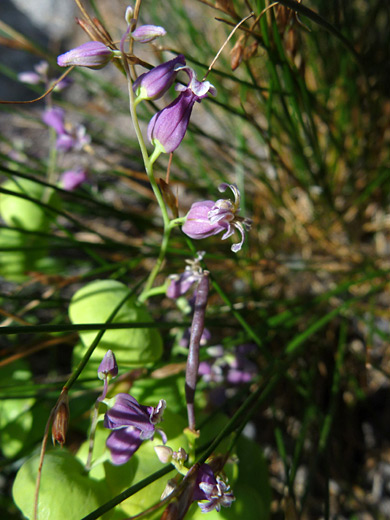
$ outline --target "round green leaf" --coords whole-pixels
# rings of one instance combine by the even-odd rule
[[[45,231],[48,229],[52,215],[37,203],[15,196],[8,194],[0,194],[0,213],[5,222],[10,226],[32,231]],[[53,205],[58,203],[58,198],[56,198],[54,190],[33,181],[21,178],[7,180],[2,186],[3,188],[13,192],[31,197],[47,204]]]
[[[107,330],[104,334],[90,360],[95,371],[107,350],[111,349],[115,354],[119,366],[143,366],[148,363],[158,360],[162,354],[162,338],[157,328],[136,328],[130,329]],[[123,284],[114,280],[98,280],[88,284],[76,292],[73,297],[69,309],[69,316],[73,324],[89,323],[105,323],[111,314],[128,292],[128,288]],[[136,298],[132,297],[124,303],[113,319],[112,323],[138,323],[142,322],[152,323],[152,318],[145,306],[136,302]],[[91,345],[98,333],[97,331],[84,331],[79,333],[83,343],[87,348]]]
[[[85,474],[83,466],[68,452],[62,449],[48,452],[45,457],[43,466],[38,507],[38,520],[79,520],[99,507],[110,499],[104,482],[98,482],[91,479]],[[13,494],[14,502],[26,518],[31,519],[33,515],[34,503],[35,484],[39,462],[38,455],[25,462],[18,472],[13,487]],[[105,514],[104,518],[108,518]]]
[[[0,275],[8,280],[18,282],[25,280],[27,277],[26,273],[35,269],[36,262],[45,254],[44,248],[34,249],[34,246],[39,244],[41,247],[43,242],[41,238],[38,243],[35,237],[29,236],[16,230],[2,228],[0,231]],[[8,248],[16,249],[15,250],[7,251]],[[17,250],[18,246],[23,249]]]

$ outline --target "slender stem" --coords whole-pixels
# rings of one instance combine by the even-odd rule
[[[144,302],[150,295],[150,289],[152,288],[154,281],[158,274],[165,258],[166,252],[168,247],[170,235],[172,227],[169,224],[168,227],[165,227],[159,255],[157,260],[147,280],[143,290],[138,299],[140,302]]]
[[[165,203],[153,173],[153,165],[149,157],[140,127],[138,117],[136,112],[135,95],[133,90],[131,76],[128,62],[125,55],[124,48],[124,43],[126,38],[126,34],[121,43],[122,59],[127,78],[129,97],[129,104],[130,112],[134,128],[141,152],[145,168],[147,174],[154,193],[161,210],[165,230],[169,225],[170,221]]]

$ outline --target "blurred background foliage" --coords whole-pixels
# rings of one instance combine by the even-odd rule
[[[209,238],[190,247],[180,231],[173,233],[160,283],[170,274],[184,271],[184,260],[201,248],[214,282],[207,314],[207,326],[212,332],[211,343],[232,346],[247,342],[257,343],[258,381],[267,391],[250,419],[253,438],[265,454],[272,493],[269,518],[390,518],[389,367],[389,290],[390,212],[389,203],[390,107],[389,4],[378,0],[279,2],[259,18],[269,4],[262,0],[160,1],[142,0],[141,21],[165,26],[168,35],[156,44],[136,48],[136,55],[154,65],[182,53],[201,78],[234,25],[253,10],[254,14],[230,40],[208,77],[219,93],[195,107],[190,128],[170,167],[170,184],[178,196],[180,216],[184,216],[193,201],[218,198],[217,184],[224,181],[236,183],[242,194],[242,214],[254,220],[241,254],[232,255],[229,243]],[[161,234],[159,214],[140,159],[129,116],[125,81],[120,71],[111,66],[99,71],[76,69],[70,74],[74,82],[66,91],[53,94],[53,103],[64,108],[68,125],[85,124],[92,142],[81,151],[53,157],[54,138],[40,119],[47,100],[28,105],[0,105],[0,158],[3,183],[0,188],[1,359],[1,465],[3,474],[1,506],[7,518],[20,518],[9,496],[12,479],[22,460],[36,449],[42,436],[45,420],[71,368],[71,353],[78,340],[77,328],[69,325],[68,308],[71,295],[89,280],[109,278],[133,287],[148,274],[158,253]],[[57,36],[38,20],[30,25],[44,37],[17,29],[19,13],[16,17],[0,19],[1,75],[8,84],[2,99],[31,99],[43,93],[43,86],[20,87],[17,75],[45,58],[53,78],[60,76],[55,55],[88,40],[71,16],[63,24],[72,28]],[[147,303],[164,339],[164,355],[156,366],[123,373],[123,384],[153,380],[153,370],[167,366],[167,372],[186,358],[174,349],[175,335],[189,323],[162,294]],[[88,377],[80,377],[71,396],[70,450],[76,451],[88,428],[88,411],[97,395]],[[97,16],[117,43],[125,29],[123,1],[91,0],[84,4],[92,15]],[[88,169],[89,183],[71,194],[58,187],[59,173],[76,166]],[[247,386],[224,402],[223,411],[230,416],[255,387]],[[154,112],[173,97],[139,107],[144,128]],[[165,178],[168,159],[162,156],[156,165],[156,175]],[[212,413],[205,386],[201,403],[206,413]],[[20,56],[28,57],[28,68],[20,68]]]

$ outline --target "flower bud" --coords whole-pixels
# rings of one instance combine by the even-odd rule
[[[128,25],[130,25],[132,22],[134,14],[134,10],[132,6],[129,5],[126,9],[125,14],[125,19]]]
[[[104,67],[111,59],[114,52],[101,42],[95,41],[90,41],[79,46],[57,57],[57,64],[62,67],[71,66],[82,66],[97,69]]]
[[[193,107],[195,102],[199,102],[210,94],[215,95],[217,90],[207,81],[198,81],[194,71],[188,67],[177,67],[176,71],[183,70],[188,74],[190,80],[188,86],[177,85],[176,90],[180,91],[179,96],[168,106],[153,116],[148,126],[148,139],[156,148],[165,153],[171,153],[179,146],[185,135],[189,122]]]
[[[21,82],[33,85],[35,85],[39,84],[42,80],[41,76],[37,73],[32,71],[28,72],[23,72],[19,73],[17,77]]]
[[[170,153],[176,150],[185,136],[194,103],[197,99],[188,91],[181,93],[173,102],[161,111],[154,115],[148,126],[148,138],[151,143],[161,148],[163,152]]]
[[[169,61],[155,67],[151,70],[139,76],[137,80],[134,83],[133,87],[138,99],[159,99],[166,93],[173,83],[177,74],[177,67],[181,65],[185,65],[185,59],[183,55],[180,55]]]
[[[166,31],[163,27],[152,25],[143,25],[138,27],[135,31],[131,33],[131,38],[136,41],[140,43],[147,43],[153,41],[155,38],[166,35]]]
[[[102,380],[106,379],[107,376],[112,377],[116,377],[118,373],[118,368],[116,360],[114,353],[110,350],[108,350],[99,366],[98,371],[98,378]]]
[[[160,446],[155,446],[154,449],[159,460],[163,463],[170,463],[172,460],[174,452],[173,451],[170,447],[166,446]]]

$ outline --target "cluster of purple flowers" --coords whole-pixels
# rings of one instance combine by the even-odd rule
[[[177,74],[181,71],[188,75],[187,85],[177,84],[175,88],[179,93],[176,99],[153,116],[148,125],[147,134],[149,140],[154,147],[154,159],[161,153],[173,153],[181,143],[187,130],[194,105],[209,95],[216,95],[216,88],[208,81],[199,81],[193,69],[187,66],[183,55],[179,55],[173,59],[159,65],[138,77],[132,86],[136,96],[135,105],[144,100],[155,100],[161,98],[175,82]],[[234,201],[226,199],[200,201],[193,204],[188,213],[182,231],[192,239],[202,239],[221,233],[223,240],[233,235],[236,229],[240,234],[242,239],[237,243],[233,244],[231,248],[234,253],[241,250],[245,237],[245,232],[250,229],[252,220],[239,216],[240,208],[240,192],[234,184],[223,183],[218,188],[223,193],[228,187],[233,191]],[[57,63],[61,66],[77,65],[100,69],[118,54],[100,41],[86,43],[58,57]],[[145,43],[165,34],[165,30],[160,26],[146,25],[136,28],[132,8],[127,8],[126,15],[128,29],[123,38],[128,34],[136,41]],[[58,146],[65,146],[70,141],[68,135],[60,135]]]
[[[42,83],[48,85],[49,83],[49,64],[45,61],[41,61],[33,67],[35,70],[31,71],[22,72],[18,74],[18,78],[21,82],[32,85],[37,85]],[[58,92],[69,86],[72,82],[71,78],[66,77],[59,81],[56,85],[54,90]]]
[[[104,417],[104,426],[111,430],[105,446],[109,449],[113,464],[118,465],[126,463],[138,449],[144,440],[153,439],[155,433],[159,432],[165,446],[157,446],[155,450],[158,457],[163,463],[179,463],[181,468],[187,457],[185,450],[181,447],[177,453],[167,446],[167,438],[164,432],[155,426],[163,420],[163,413],[166,407],[165,399],[161,399],[156,407],[140,405],[135,398],[128,394],[122,393],[117,394],[113,399],[105,400],[108,380],[117,376],[118,368],[114,353],[110,349],[104,357],[98,369],[98,378],[104,381],[103,395],[97,401],[106,403],[109,408]],[[215,476],[211,467],[207,464],[203,464],[199,469],[193,494],[192,501],[197,501],[203,512],[208,512],[214,509],[219,511],[221,506],[229,507],[235,499],[228,486],[219,476]]]
[[[54,129],[57,135],[56,146],[57,150],[65,153],[73,150],[79,151],[91,143],[91,137],[87,134],[86,129],[83,125],[78,125],[74,128],[70,128],[65,125],[65,111],[57,106],[53,106],[45,110],[42,116],[42,121],[48,126]],[[60,183],[61,187],[67,191],[73,191],[86,181],[88,176],[86,170],[82,168],[76,168],[74,169],[65,171],[61,176]]]

